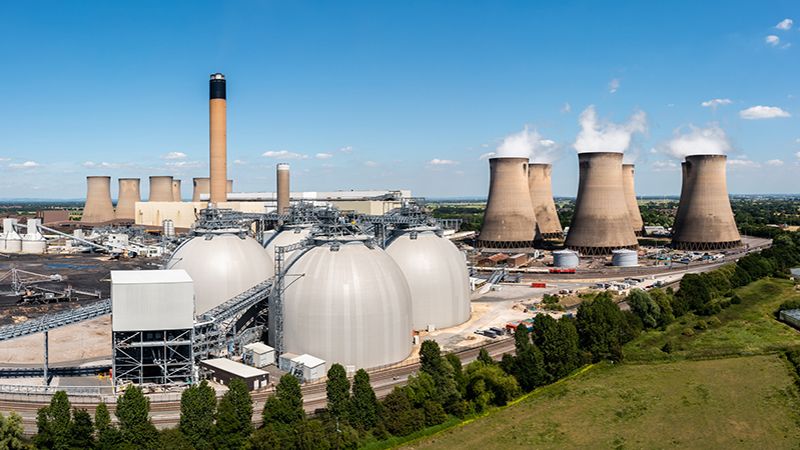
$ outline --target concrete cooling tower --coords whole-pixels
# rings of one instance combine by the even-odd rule
[[[470,301],[469,275],[464,254],[449,240],[436,233],[436,229],[428,227],[420,227],[396,231],[385,250],[402,269],[410,288],[412,303],[412,323],[415,330],[431,330],[456,326],[469,320],[471,312]]]
[[[625,197],[622,168],[622,153],[598,152],[579,154],[579,183],[574,216],[564,245],[585,255],[609,255],[613,250],[623,248],[634,249],[638,248],[638,243],[632,227]]]
[[[172,176],[149,176],[150,188],[149,197],[148,201],[153,202],[170,202],[174,201],[173,184]]]
[[[683,167],[683,182],[680,203],[673,231],[672,247],[676,249],[695,251],[730,249],[741,245],[741,238],[736,225],[727,190],[726,175],[726,155],[693,155],[687,157]]]
[[[209,195],[210,178],[206,177],[200,177],[196,178],[193,178],[193,190],[192,201],[197,202],[201,201],[201,194]]]
[[[179,202],[182,201],[181,188],[181,180],[177,179],[173,179],[172,184],[173,201]]]
[[[276,196],[277,198],[277,214],[283,214],[287,213],[290,205],[290,169],[289,164],[281,163],[276,166],[277,192]]]
[[[626,202],[630,216],[630,219],[634,232],[638,236],[642,236],[644,229],[644,223],[640,211],[636,196],[634,178],[635,168],[634,164],[623,164],[622,168]]]
[[[81,221],[85,223],[102,223],[111,221],[115,219],[114,209],[111,198],[110,185],[111,178],[107,176],[87,176],[87,195],[82,217]]]
[[[314,247],[304,252],[294,254],[287,264],[287,273],[303,275],[288,281],[284,292],[283,309],[284,351],[297,354],[307,353],[325,360],[329,368],[334,362],[361,369],[396,363],[408,357],[412,350],[412,306],[409,286],[399,266],[384,250],[374,245],[367,245],[366,237],[354,236],[342,239],[316,238]]]
[[[224,75],[220,73],[211,74],[209,85],[209,130],[210,178],[210,202],[215,204],[227,201],[226,124],[226,81]]]
[[[488,248],[508,249],[515,248],[531,248],[536,234],[536,220],[528,184],[528,158],[490,158],[490,186],[483,224],[479,237],[478,246]]]
[[[140,192],[140,179],[136,178],[121,178],[118,180],[119,186],[118,199],[116,209],[116,219],[135,220],[135,203],[141,201]]]
[[[563,230],[557,212],[552,193],[552,180],[551,176],[552,168],[551,164],[532,163],[528,165],[529,171],[529,189],[537,226],[541,238],[546,239],[555,239],[563,237]]]

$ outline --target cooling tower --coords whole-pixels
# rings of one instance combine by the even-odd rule
[[[226,83],[224,75],[220,73],[211,74],[210,85],[209,117],[210,157],[210,202],[215,204],[227,201],[227,176],[226,153]]]
[[[579,183],[574,216],[564,245],[585,255],[608,255],[615,249],[626,248],[635,249],[639,246],[631,224],[625,197],[622,169],[622,153],[598,152],[579,154]]]
[[[200,194],[209,194],[209,190],[210,180],[208,177],[201,177],[199,178],[193,178],[193,190],[192,201],[197,202],[201,201]]]
[[[233,180],[227,180],[226,183],[226,192],[229,193],[233,192]]]
[[[118,219],[135,220],[135,203],[141,201],[140,192],[140,179],[136,178],[121,178],[118,180],[119,188],[118,199],[116,209],[116,218]]]
[[[150,189],[148,202],[170,202],[174,201],[173,184],[172,176],[150,176]]]
[[[289,164],[281,163],[277,165],[276,175],[277,179],[277,212],[280,214],[284,214],[288,212],[290,201],[290,179]]]
[[[490,158],[490,183],[488,199],[484,215],[484,221],[479,237],[478,246],[492,248],[529,248],[533,246],[536,230],[536,220],[528,184],[528,158]]]
[[[179,202],[182,201],[181,190],[181,180],[177,180],[173,179],[172,184],[173,201]]]
[[[635,165],[633,164],[623,164],[622,169],[626,203],[630,217],[631,224],[636,235],[640,236],[643,234],[644,226],[636,196],[634,179]]]
[[[677,249],[695,251],[702,251],[728,249],[741,245],[741,240],[730,204],[726,181],[726,155],[693,155],[687,157],[684,165],[682,194],[674,228],[672,246]]]
[[[688,165],[686,161],[681,162],[682,181],[681,192],[678,206],[675,218],[674,219],[672,229],[674,235],[675,230],[680,229],[682,225],[686,210],[687,200],[687,190],[691,183],[688,172]]]
[[[557,214],[552,192],[552,180],[551,176],[552,168],[551,164],[533,163],[528,165],[529,175],[529,191],[535,215],[536,223],[540,234],[543,239],[561,238],[563,235],[563,230]]]
[[[87,176],[87,195],[82,217],[81,221],[87,223],[101,223],[111,221],[115,219],[115,215],[110,192],[110,182],[111,178],[107,176]]]

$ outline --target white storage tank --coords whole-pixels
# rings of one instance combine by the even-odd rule
[[[633,267],[638,266],[638,254],[636,251],[627,249],[621,249],[617,250],[612,250],[612,265],[619,267]]]
[[[275,253],[275,248],[278,247],[292,245],[300,242],[309,236],[311,231],[311,225],[291,225],[282,227],[277,233],[270,234],[264,241],[264,247],[269,257],[274,263]],[[285,255],[284,255],[287,260],[292,251]]]
[[[400,267],[406,278],[411,292],[412,304],[412,322],[414,329],[421,330],[451,327],[463,323],[469,319],[471,313],[470,302],[469,275],[464,254],[449,240],[440,236],[433,227],[420,227],[411,229],[396,231],[385,250]]]
[[[249,236],[241,237],[236,233],[197,235],[182,243],[175,251],[166,265],[165,269],[184,269],[194,281],[195,297],[195,313],[199,315],[211,309],[267,279],[273,276],[273,265],[263,248],[256,240]]]
[[[20,253],[22,250],[22,241],[20,235],[15,231],[14,226],[17,222],[17,219],[7,218],[3,218],[3,232],[0,236],[0,252],[7,253]]]
[[[21,252],[28,254],[42,254],[46,253],[47,247],[47,243],[40,231],[39,226],[41,223],[41,219],[28,219],[27,224],[27,233],[22,237],[21,248]]]
[[[297,275],[287,279],[283,300],[284,351],[297,354],[311,354],[326,361],[327,366],[337,363],[358,368],[368,368],[399,362],[408,357],[412,349],[412,313],[411,294],[402,270],[386,252],[377,246],[369,244],[365,235],[333,238],[315,238],[315,247],[294,254],[286,267],[289,273]]]
[[[553,266],[557,268],[574,268],[578,267],[579,263],[579,258],[578,253],[572,250],[566,249],[561,250],[553,251]]]

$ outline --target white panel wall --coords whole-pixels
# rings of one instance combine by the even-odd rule
[[[112,284],[111,288],[112,308],[112,331],[118,331],[187,329],[193,327],[194,307],[194,292],[192,280],[184,270],[141,270],[139,271],[111,271]]]

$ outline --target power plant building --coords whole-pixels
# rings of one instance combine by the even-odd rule
[[[540,163],[528,163],[529,175],[529,186],[530,194],[535,216],[537,228],[542,239],[557,239],[563,237],[563,230],[557,212],[552,191],[552,165]]]
[[[532,248],[536,232],[536,219],[534,209],[530,197],[528,163],[528,158],[493,158],[489,159],[490,167],[490,184],[487,204],[484,214],[484,221],[478,240],[478,247],[503,249],[516,248]]]

